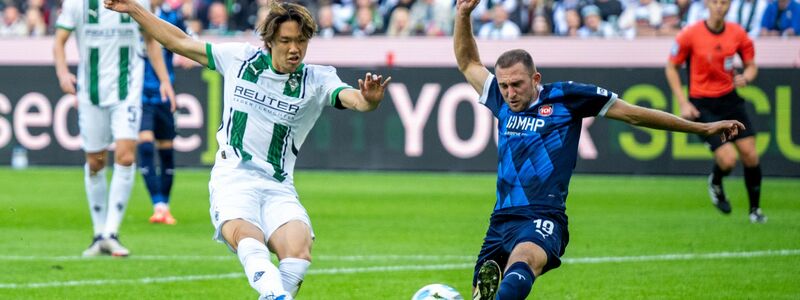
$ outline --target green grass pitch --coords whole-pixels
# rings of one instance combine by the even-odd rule
[[[531,297],[548,299],[799,299],[800,291],[800,179],[772,178],[764,179],[762,205],[769,218],[768,224],[754,225],[748,222],[746,194],[741,177],[730,177],[725,184],[734,209],[730,217],[719,214],[708,201],[704,177],[613,176],[577,175],[572,180],[568,204],[571,239],[562,267],[537,279]],[[146,223],[152,208],[139,176],[121,230],[121,240],[133,253],[128,259],[78,257],[91,240],[91,228],[80,168],[36,168],[20,171],[0,167],[0,299],[257,299],[256,293],[247,284],[237,258],[222,245],[211,240],[212,229],[208,212],[208,170],[178,170],[171,207],[179,223],[175,226],[153,225]],[[302,202],[309,211],[315,232],[314,260],[298,299],[408,299],[421,286],[436,282],[450,284],[469,299],[473,264],[494,202],[494,174],[331,172],[297,170],[296,185]]]

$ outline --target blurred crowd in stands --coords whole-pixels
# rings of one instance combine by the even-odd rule
[[[703,0],[483,0],[473,12],[475,33],[480,39],[512,39],[522,36],[566,36],[586,38],[628,38],[659,36],[674,36],[682,27],[705,18],[707,13]],[[338,36],[364,37],[369,36],[448,36],[452,34],[456,0],[288,0],[304,5],[315,15],[318,23],[318,37],[327,38]],[[222,35],[229,36],[253,34],[258,22],[268,13],[270,0],[166,0],[162,9],[180,10],[191,33],[203,35]],[[744,27],[753,38],[764,36],[795,36],[800,33],[800,0],[732,0],[727,19]],[[0,38],[16,36],[42,36],[52,34],[62,0],[0,0]]]

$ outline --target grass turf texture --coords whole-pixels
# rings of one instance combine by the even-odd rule
[[[766,178],[763,185],[762,207],[769,218],[768,224],[754,225],[747,220],[747,201],[742,178],[727,178],[725,185],[734,210],[731,216],[722,216],[709,202],[704,177],[605,176],[578,175],[573,178],[567,207],[571,237],[563,266],[537,279],[531,295],[547,299],[629,299],[633,298],[702,299],[708,298],[797,299],[800,295],[800,203],[796,194],[800,187],[800,179]],[[257,299],[256,293],[247,284],[237,258],[222,245],[211,240],[212,229],[208,213],[207,170],[178,170],[171,208],[179,223],[175,226],[147,224],[152,206],[139,176],[121,230],[121,240],[133,253],[126,259],[105,258],[83,259],[78,257],[91,241],[91,225],[84,193],[82,169],[37,168],[20,171],[0,167],[0,299]],[[436,282],[449,284],[469,298],[473,263],[480,246],[494,202],[494,174],[332,172],[296,171],[296,184],[302,202],[309,211],[316,235],[313,264],[300,293],[300,299],[408,299],[419,287]],[[755,252],[767,250],[790,250],[783,252]],[[607,257],[623,257],[619,262]]]

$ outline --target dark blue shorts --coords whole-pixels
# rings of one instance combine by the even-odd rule
[[[175,138],[176,134],[174,116],[170,109],[170,102],[160,102],[160,95],[156,94],[151,96],[143,95],[143,98],[150,97],[142,103],[142,116],[140,128],[140,132],[145,131],[152,131],[156,140],[171,140]],[[159,104],[149,104],[154,102]]]
[[[561,263],[560,257],[564,254],[569,238],[566,215],[562,212],[557,210],[538,210],[531,207],[524,208],[515,208],[513,213],[494,213],[490,220],[490,224],[488,229],[474,269],[473,286],[477,283],[477,275],[481,265],[487,260],[493,260],[499,264],[503,271],[506,267],[509,256],[515,246],[524,242],[531,242],[544,249],[549,259],[543,269],[542,274],[552,269],[558,268]]]

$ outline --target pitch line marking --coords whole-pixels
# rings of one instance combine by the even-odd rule
[[[693,254],[694,253],[635,256],[564,258],[563,262],[567,264],[591,264],[617,262],[675,261],[680,260],[707,259],[752,258],[760,257],[791,256],[800,255],[800,249],[785,249],[781,250],[772,250],[741,252],[724,252]],[[102,285],[143,284],[208,280],[230,279],[244,277],[241,272],[236,273],[158,277],[148,277],[136,279],[113,279],[79,280],[56,282],[18,283],[0,283],[0,289],[35,289],[39,288]],[[307,274],[320,275],[348,274],[380,272],[416,271],[469,269],[474,267],[474,263],[459,263],[455,264],[417,265],[378,266],[368,267],[344,268],[312,269]]]
[[[477,256],[465,255],[356,255],[346,256],[324,255],[315,255],[314,257],[319,260],[332,261],[367,261],[412,260],[420,261],[443,260],[454,260],[469,261],[474,260]],[[119,258],[107,257],[99,257],[87,258],[79,256],[26,256],[0,255],[0,261],[54,261],[103,260],[105,259],[112,260]],[[151,260],[156,261],[167,260],[171,261],[182,260],[190,261],[197,260],[201,260],[205,261],[212,260],[238,260],[234,255],[214,256],[171,256],[149,255],[135,255],[125,258],[127,260]]]

